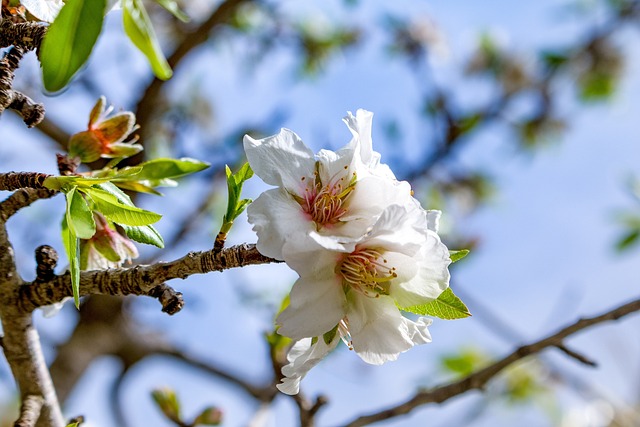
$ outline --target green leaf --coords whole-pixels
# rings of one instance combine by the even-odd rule
[[[81,190],[91,198],[95,205],[95,209],[103,214],[107,218],[112,221],[121,225],[138,226],[145,226],[157,222],[162,216],[159,214],[136,207],[125,202],[110,192],[99,188],[92,187]]]
[[[52,92],[58,91],[65,87],[73,76],[88,59],[102,28],[106,4],[106,0],[67,0],[54,22],[50,26],[42,43],[40,58],[43,76],[43,82],[46,90]]]
[[[421,315],[427,315],[436,317],[447,320],[459,319],[471,316],[470,312],[466,306],[453,292],[450,287],[444,290],[437,299],[423,305],[401,308],[401,310]]]
[[[253,172],[248,163],[246,163],[238,170],[237,174],[233,174],[230,168],[225,165],[225,170],[227,178],[228,196],[228,201],[227,210],[224,216],[223,223],[232,223],[242,212],[251,201],[247,199],[241,200],[240,198],[244,182],[253,176]]]
[[[200,425],[207,425],[209,426],[214,425],[220,425],[222,421],[222,417],[223,415],[221,410],[217,408],[213,407],[208,407],[199,414],[191,424],[195,426]]]
[[[155,181],[170,178],[176,178],[204,170],[211,164],[194,159],[188,158],[175,159],[165,158],[159,158],[142,163],[137,167],[141,168],[140,172],[135,175],[135,181],[142,181],[146,180],[151,181]],[[120,181],[119,176],[113,181]],[[129,168],[124,168],[123,171]]]
[[[162,237],[159,233],[154,227],[150,225],[142,226],[130,226],[119,224],[123,229],[128,237],[133,240],[140,243],[153,245],[160,248],[164,248],[164,242]]]
[[[166,417],[173,421],[181,421],[181,416],[180,414],[181,410],[179,401],[175,391],[167,387],[162,387],[164,388],[157,389],[152,392],[152,398]]]
[[[152,24],[141,0],[122,0],[121,4],[123,11],[123,21],[125,32],[132,42],[147,58],[155,75],[160,79],[165,80],[169,79],[172,75],[172,71],[162,52],[154,31]]]
[[[184,13],[179,7],[176,1],[172,0],[155,0],[157,3],[168,11],[174,16],[181,21],[185,23],[189,22],[190,20],[189,16]]]
[[[89,239],[94,235],[96,228],[92,212],[89,208],[86,201],[77,190],[75,186],[70,191],[66,193],[66,220],[70,230],[76,237],[84,239]]]
[[[463,250],[450,250],[449,253],[452,263],[454,263],[462,259],[468,255],[470,251],[466,249],[461,249]]]
[[[60,191],[67,187],[74,186],[81,187],[85,187],[108,182],[112,178],[106,177],[71,176],[51,176],[46,178],[43,184],[48,189]]]
[[[76,235],[70,229],[67,222],[67,217],[66,213],[63,217],[61,228],[61,233],[63,245],[69,261],[69,265],[74,301],[76,308],[79,308],[79,295],[80,273],[78,247],[78,240]]]
[[[326,345],[328,345],[333,341],[336,336],[338,329],[338,325],[336,325],[333,329],[323,334],[323,339]]]
[[[637,243],[640,236],[640,229],[636,229],[631,231],[627,234],[622,237],[616,244],[616,250],[623,251],[627,249],[633,245]]]

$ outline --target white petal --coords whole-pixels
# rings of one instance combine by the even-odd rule
[[[299,392],[299,384],[303,377],[326,356],[329,352],[335,348],[340,339],[337,333],[333,340],[327,345],[321,336],[312,346],[312,338],[306,338],[295,343],[289,352],[287,358],[290,363],[282,368],[283,377],[281,383],[275,386],[284,394],[294,395]]]
[[[62,0],[21,0],[21,4],[33,15],[40,20],[47,22],[53,22],[64,4]]]
[[[374,222],[377,217],[389,206],[394,204],[401,205],[412,203],[411,188],[407,182],[387,179],[375,176],[367,176],[357,181],[354,190],[347,200],[347,212],[340,220],[347,222],[359,218],[369,218],[370,225]]]
[[[432,322],[428,319],[422,318],[415,322],[403,317],[395,305],[392,298],[384,296],[377,298],[369,298],[353,291],[349,297],[349,304],[347,316],[354,350],[367,363],[378,365],[391,360],[396,360],[399,354],[411,348],[415,345],[430,342],[431,338],[427,326]]]
[[[383,248],[388,251],[404,253],[411,256],[418,252],[420,248],[427,238],[428,230],[422,226],[425,224],[424,211],[414,209],[408,210],[406,205],[391,205],[384,210],[368,234],[358,244],[370,247],[378,247]]]
[[[249,163],[254,172],[267,184],[283,187],[297,194],[302,194],[302,190],[306,188],[306,184],[302,179],[312,179],[314,175],[315,163],[314,154],[295,133],[287,129],[282,129],[278,134],[257,140],[247,135],[243,139],[244,149]]]
[[[390,296],[394,298],[399,307],[408,307],[427,303],[437,298],[449,285],[450,273],[449,275],[448,267],[451,262],[447,247],[443,244],[435,233],[429,231],[427,240],[422,246],[420,250],[412,260],[417,268],[416,274],[408,280],[397,280],[393,281],[390,289]],[[391,258],[390,254],[384,256]]]
[[[303,236],[316,228],[308,215],[302,211],[300,206],[283,188],[269,190],[263,193],[247,207],[248,222],[253,224],[253,229],[258,235],[257,249],[264,255],[281,260],[285,259],[282,253],[284,243],[295,235]]]
[[[308,337],[320,336],[334,328],[345,315],[346,301],[340,280],[335,276],[329,279],[301,278],[296,281],[290,293],[290,305],[276,318],[276,324],[280,326],[278,333],[296,340]]]
[[[350,112],[342,119],[349,128],[354,138],[350,144],[350,145],[354,145],[355,140],[359,141],[360,157],[363,163],[367,165],[377,165],[380,157],[379,153],[373,151],[371,133],[373,113],[362,109],[358,109],[355,116]]]
[[[441,217],[441,211],[437,210],[428,210],[426,211],[427,217],[428,229],[438,234],[440,215]]]

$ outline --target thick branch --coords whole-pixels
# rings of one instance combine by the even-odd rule
[[[606,321],[615,320],[640,310],[640,299],[639,299],[618,307],[598,316],[590,318],[584,318],[552,335],[540,340],[518,348],[512,353],[499,361],[456,382],[440,386],[433,389],[418,392],[415,396],[403,403],[388,409],[368,415],[362,416],[346,424],[345,427],[356,427],[363,426],[388,419],[411,412],[415,408],[430,403],[441,403],[449,399],[474,389],[480,389],[489,381],[504,369],[521,359],[539,352],[549,347],[561,346],[564,339],[582,330]]]
[[[162,262],[150,265],[142,265],[124,269],[116,269],[82,272],[80,283],[80,295],[85,296],[94,294],[119,296],[132,295],[148,295],[158,286],[169,280],[179,278],[184,279],[194,274],[199,274],[256,264],[278,262],[259,253],[254,245],[245,244],[225,249],[221,251],[192,252],[180,259],[169,262]],[[73,295],[69,273],[55,277],[47,282],[40,282],[23,285],[20,290],[20,306],[26,311],[30,311],[42,306],[53,304]]]
[[[40,344],[38,334],[32,323],[31,313],[21,310],[18,304],[17,290],[23,283],[16,269],[13,249],[8,239],[4,221],[0,221],[0,316],[4,333],[2,344],[3,351],[19,389],[22,402],[32,401],[34,396],[40,396],[43,401],[37,425],[45,425],[49,427],[63,427],[65,423],[62,417],[49,372],[46,365]],[[31,419],[31,415],[24,415],[27,421]],[[35,407],[29,402],[30,408]]]

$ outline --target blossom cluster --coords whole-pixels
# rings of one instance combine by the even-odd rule
[[[430,342],[429,319],[421,317],[414,321],[402,315],[403,309],[425,305],[437,299],[449,286],[450,253],[437,234],[440,212],[424,210],[413,196],[409,183],[398,181],[388,166],[380,162],[380,154],[373,151],[371,135],[372,113],[359,109],[355,115],[348,113],[344,120],[352,135],[350,142],[336,152],[323,149],[315,155],[294,132],[284,128],[276,135],[257,140],[245,135],[244,147],[250,166],[264,182],[276,187],[261,194],[248,208],[248,218],[258,236],[257,247],[262,254],[285,262],[300,276],[291,289],[289,305],[276,317],[277,332],[296,341],[287,356],[289,363],[281,369],[284,377],[277,388],[287,394],[298,394],[301,378],[342,341],[368,363],[378,365],[391,360],[416,345]]]

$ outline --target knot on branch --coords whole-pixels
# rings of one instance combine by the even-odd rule
[[[32,23],[13,23],[8,20],[2,20],[0,24],[0,48],[13,46],[0,61],[0,115],[7,109],[13,109],[21,116],[28,127],[32,127],[38,124],[43,120],[45,111],[43,105],[34,102],[27,95],[12,89],[13,85],[14,75],[25,52],[38,49],[46,31],[46,27]]]
[[[57,264],[58,259],[58,255],[54,248],[47,245],[42,245],[35,249],[35,256],[37,264],[36,271],[37,278],[36,279],[37,282],[43,282],[51,280],[55,275],[54,270]]]
[[[80,163],[80,158],[72,158],[66,155],[62,154],[56,154],[57,164],[60,175],[66,176],[70,176],[75,174],[78,167]]]
[[[148,294],[151,297],[158,299],[162,306],[162,311],[170,315],[173,315],[180,311],[184,306],[184,302],[182,293],[176,291],[172,288],[165,284],[161,284],[151,290]]]

